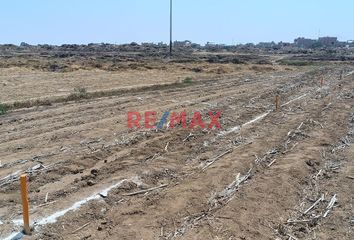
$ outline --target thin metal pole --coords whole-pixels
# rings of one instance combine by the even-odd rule
[[[170,0],[170,56],[172,56],[172,32],[173,28],[172,30],[173,24],[172,26],[173,22],[172,23],[173,19],[173,7],[172,0]]]

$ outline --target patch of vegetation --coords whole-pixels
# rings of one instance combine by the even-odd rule
[[[76,87],[75,89],[74,87],[74,91],[73,93],[69,95],[67,100],[77,100],[84,99],[88,98],[88,93],[86,89],[87,88],[81,87]]]
[[[278,61],[278,62],[280,65],[295,66],[310,66],[314,64],[313,62],[300,60],[294,60],[286,59],[283,59]]]
[[[193,83],[193,79],[191,77],[187,77],[181,82],[184,84],[192,84]]]
[[[7,106],[5,106],[5,105],[0,103],[0,115],[6,114],[7,110],[8,110]]]
[[[266,72],[275,71],[275,69],[274,68],[270,66],[266,66],[262,65],[262,66],[253,65],[253,66],[249,68],[252,70],[258,72]]]
[[[195,67],[190,70],[197,73],[199,73],[203,72],[203,68],[199,67]]]
[[[23,108],[28,108],[32,107],[32,102],[30,101],[16,101],[15,103],[14,101],[12,108],[16,109]]]
[[[13,109],[30,108],[36,106],[48,106],[52,105],[52,102],[48,99],[38,99],[34,100],[18,101],[16,101],[6,107],[9,109]]]
[[[78,94],[80,96],[86,96],[87,95],[87,91],[86,88],[82,87],[76,87],[78,88],[74,88],[74,92]]]

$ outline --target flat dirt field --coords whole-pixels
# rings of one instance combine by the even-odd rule
[[[0,68],[0,102],[10,105],[8,112],[0,116],[0,239],[111,239],[235,239],[239,240],[284,239],[354,239],[354,144],[354,66],[347,63],[324,62],[320,64],[305,66],[259,65],[255,64],[167,63],[160,69],[130,69],[119,71],[96,69],[75,70],[66,72],[52,72],[19,66]],[[171,130],[166,124],[162,129],[127,129],[127,115],[128,111],[157,111],[159,120],[165,111],[180,112],[186,110],[189,122],[195,111],[200,111],[208,124],[208,111],[221,111],[221,129],[183,129],[179,126]],[[33,231],[31,236],[22,236],[22,210],[19,177],[23,172],[29,175],[30,218]],[[274,102],[276,95],[280,96],[280,109],[276,110]],[[65,98],[71,94],[77,94],[75,99]]]

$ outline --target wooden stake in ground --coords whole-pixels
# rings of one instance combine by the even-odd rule
[[[276,111],[279,111],[280,109],[280,96],[278,95],[276,95],[275,99]]]
[[[23,211],[24,232],[27,236],[28,235],[31,233],[29,221],[29,208],[28,191],[27,178],[27,174],[24,174],[20,176],[21,194],[22,199]]]
[[[324,83],[324,77],[322,75],[321,80],[321,87],[323,87]]]

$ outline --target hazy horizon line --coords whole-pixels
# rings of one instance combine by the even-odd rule
[[[152,44],[158,44],[160,43],[169,45],[169,42],[161,41],[158,42],[154,41],[142,41],[120,42],[122,43],[109,41],[105,42],[83,42],[79,43],[75,42],[51,43],[33,43],[24,41],[20,41],[16,43],[12,42],[3,43],[5,42],[0,42],[0,45],[11,45],[20,46],[22,42],[32,46],[45,45],[57,46],[68,45],[79,45],[100,44],[122,45],[132,44],[130,43],[136,43],[140,45],[145,43]],[[207,41],[203,43],[199,42],[195,42],[191,40],[187,39],[181,40],[175,40],[172,42],[180,42],[189,41],[195,44],[200,44],[198,45],[204,46],[209,43],[213,44],[230,46],[237,45],[255,44],[256,45],[262,43],[294,43],[295,38],[294,40],[290,42],[285,40],[278,41],[274,40],[269,41],[251,42],[240,42],[234,41],[236,42],[232,44],[220,42]],[[297,38],[303,38],[307,39],[318,40],[319,38],[328,37],[337,37],[335,36],[321,36],[316,38],[306,37],[301,36]],[[350,39],[344,40],[337,38],[339,42],[343,42],[354,41]]]

